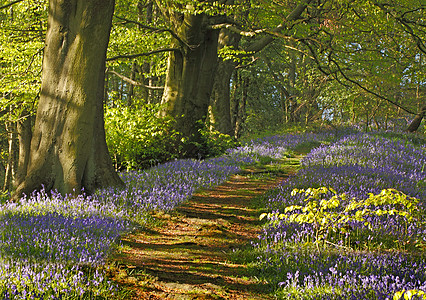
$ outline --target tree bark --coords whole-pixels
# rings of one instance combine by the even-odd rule
[[[198,155],[200,150],[198,146],[201,142],[200,126],[204,121],[208,113],[208,108],[213,85],[213,81],[218,61],[217,56],[218,30],[207,30],[208,21],[208,17],[203,14],[192,15],[187,13],[181,14],[172,11],[169,18],[180,40],[173,38],[172,44],[172,48],[178,48],[181,50],[171,52],[168,61],[168,65],[164,92],[162,100],[164,108],[161,114],[171,116],[176,120],[175,124],[175,128],[187,141],[184,145],[184,155],[189,157]]]
[[[24,110],[21,115],[22,119],[18,121],[17,125],[17,129],[19,149],[18,164],[17,169],[16,176],[14,180],[14,186],[15,188],[21,184],[25,179],[29,158],[30,150],[30,146],[32,134],[31,116],[27,115],[28,114],[26,110]]]
[[[225,61],[219,60],[219,62],[214,82],[211,104],[210,115],[210,121],[213,128],[224,134],[230,134],[235,133],[235,122],[232,122],[230,103],[230,80],[236,64],[231,60]],[[226,29],[222,29],[219,36],[219,49],[228,46],[232,46],[236,49],[238,46],[241,39],[241,35]],[[273,29],[272,32],[278,33],[285,30],[287,22],[293,21],[299,18],[312,0],[307,0],[300,3],[285,19],[282,24]],[[249,44],[245,49],[248,52],[257,52],[261,50],[271,43],[275,39],[270,34]],[[239,124],[237,131],[238,133],[241,129]]]
[[[62,193],[79,193],[83,187],[88,192],[107,186],[120,186],[124,184],[115,172],[106,146],[103,116],[103,103],[106,53],[114,8],[114,0],[50,0],[48,26],[43,64],[41,93],[34,128],[25,180],[18,186],[12,200],[17,200],[23,193],[28,194],[44,185],[47,190],[55,189]]]
[[[12,185],[16,172],[16,149],[16,123],[8,120],[7,124],[6,129],[8,137],[8,156],[7,163],[5,171],[5,176],[4,180],[3,191],[6,191],[11,190]]]
[[[217,70],[215,75],[213,89],[210,104],[211,107],[210,112],[210,121],[212,128],[224,134],[233,135],[233,128],[231,120],[230,86],[230,81],[236,65],[233,60],[227,60],[219,59]],[[219,34],[218,45],[219,50],[225,47],[232,47],[237,50],[241,37],[241,36],[226,29],[222,29]]]
[[[415,117],[406,130],[409,132],[416,132],[419,127],[423,119],[426,112],[426,105],[425,105],[421,107],[420,111]]]
[[[237,140],[238,139],[240,138],[242,134],[245,121],[247,116],[246,109],[247,100],[248,96],[249,80],[248,78],[241,78],[242,85],[241,86],[242,91],[240,92],[242,93],[237,110],[237,114],[235,122],[235,127],[234,136]]]
[[[275,28],[271,30],[271,33],[280,33],[286,30],[288,23],[299,19],[302,14],[307,8],[312,1],[313,0],[304,0],[299,3],[288,16],[284,19],[282,23]],[[257,52],[261,50],[274,41],[274,37],[271,35],[267,35],[263,37],[248,45],[245,49],[248,52]]]
[[[127,106],[129,107],[133,107],[134,105],[133,101],[134,91],[134,85],[130,83],[128,87]],[[136,79],[136,73],[138,68],[137,61],[135,61],[132,63],[130,79],[133,81],[137,80]]]
[[[232,129],[235,137],[235,134],[236,124],[238,117],[238,110],[240,97],[238,97],[238,92],[240,88],[241,84],[241,81],[238,70],[235,70],[232,80],[231,101],[231,119]]]

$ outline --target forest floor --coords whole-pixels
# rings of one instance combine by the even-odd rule
[[[296,160],[294,165],[272,173],[263,167],[247,169],[232,177],[225,183],[212,189],[200,191],[171,213],[157,213],[153,216],[156,221],[153,227],[135,232],[122,238],[122,245],[113,259],[117,268],[113,275],[114,280],[132,292],[125,299],[272,299],[263,283],[251,275],[247,265],[232,259],[232,254],[235,249],[248,249],[250,242],[255,240],[262,226],[258,216],[263,212],[256,203],[260,195],[275,186],[295,170]]]

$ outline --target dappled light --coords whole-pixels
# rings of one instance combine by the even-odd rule
[[[426,129],[424,125],[426,90],[426,7],[423,0],[377,1],[294,0],[290,1],[238,0],[215,1],[189,0],[0,0],[0,299],[104,300],[177,299],[267,300],[271,299],[396,300],[426,299]]]

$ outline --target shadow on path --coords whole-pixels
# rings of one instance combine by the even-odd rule
[[[229,252],[247,245],[256,238],[260,228],[259,216],[260,212],[254,208],[254,202],[257,197],[281,181],[284,177],[265,176],[261,178],[254,176],[234,175],[229,181],[220,186],[197,193],[190,199],[170,214],[158,214],[154,217],[160,220],[160,225],[149,231],[138,232],[127,236],[122,240],[123,244],[122,250],[115,256],[115,260],[130,274],[125,281],[135,293],[132,299],[269,299],[261,282],[249,276],[246,265],[230,263]]]

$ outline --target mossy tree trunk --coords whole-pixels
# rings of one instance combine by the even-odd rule
[[[213,129],[225,134],[232,136],[234,132],[231,120],[231,116],[230,83],[232,75],[235,70],[236,63],[232,59],[224,60],[220,58],[215,76],[212,95],[210,105],[210,122]],[[241,39],[241,35],[234,33],[227,29],[222,29],[219,34],[218,45],[219,50],[225,47],[231,47],[238,50],[238,46]]]
[[[172,48],[178,49],[170,53],[168,61],[168,65],[165,86],[162,102],[165,105],[162,114],[170,116],[176,119],[175,129],[187,140],[183,148],[185,156],[196,156],[201,154],[199,146],[201,142],[200,126],[205,120],[208,113],[208,108],[213,85],[214,77],[218,61],[217,54],[218,30],[214,30],[208,29],[209,21],[209,17],[204,14],[194,14],[186,12],[184,13],[176,11],[173,8],[170,7],[161,9],[173,28],[175,35],[172,41]]]
[[[62,193],[79,193],[83,187],[88,192],[100,187],[124,185],[113,168],[106,144],[103,117],[103,104],[106,49],[108,44],[114,6],[114,0],[50,0],[48,26],[44,56],[41,92],[30,149],[30,153],[24,179],[20,182],[12,199],[17,200],[23,193],[28,194],[44,185],[46,189],[55,189]]]

